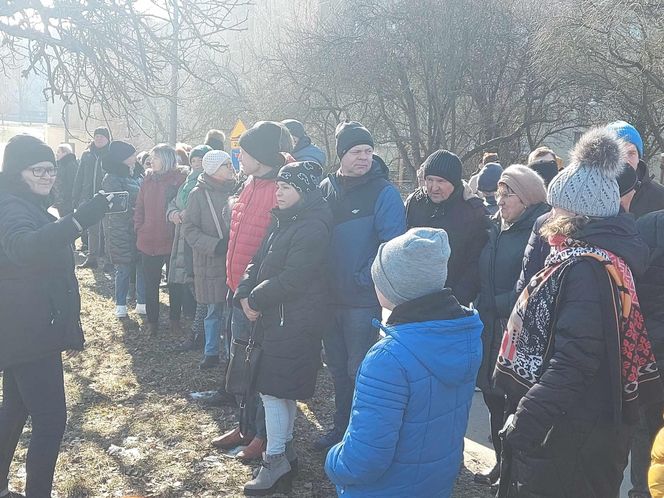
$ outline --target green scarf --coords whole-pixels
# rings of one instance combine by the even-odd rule
[[[192,170],[187,177],[185,181],[179,189],[177,194],[177,198],[176,203],[178,208],[182,210],[186,208],[188,203],[188,199],[192,189],[196,186],[199,176],[203,173],[203,169],[198,170]]]

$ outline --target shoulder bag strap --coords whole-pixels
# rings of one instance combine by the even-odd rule
[[[221,228],[219,220],[212,201],[208,191],[206,190],[205,189],[205,193],[211,213],[220,239],[224,238],[223,232]]]

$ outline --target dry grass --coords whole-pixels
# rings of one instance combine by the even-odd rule
[[[210,446],[210,439],[235,426],[235,411],[229,408],[206,408],[188,399],[189,392],[215,389],[220,381],[220,369],[204,373],[198,370],[199,353],[177,353],[172,350],[181,338],[169,336],[164,325],[158,338],[149,338],[141,328],[141,322],[135,314],[120,323],[113,315],[112,281],[100,271],[83,270],[79,274],[83,303],[82,317],[87,339],[86,352],[65,360],[69,421],[56,471],[54,497],[61,498],[117,497],[131,496],[164,498],[242,496],[242,485],[251,478],[251,468],[221,454]],[[310,444],[330,422],[333,403],[333,391],[326,372],[321,372],[316,397],[306,403],[300,403],[296,427],[296,442],[300,456],[301,472],[294,484],[293,497],[332,497],[336,495],[322,468],[323,456],[313,451]],[[12,485],[17,491],[23,488],[26,447],[29,433],[28,426],[21,441],[12,469]],[[460,476],[455,498],[489,497],[486,489],[471,485],[469,471],[464,471]],[[125,452],[108,452],[112,445],[123,448]]]

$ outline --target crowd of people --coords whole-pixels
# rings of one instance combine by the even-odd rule
[[[24,487],[28,498],[50,498],[55,466],[67,418],[61,352],[84,348],[73,250],[79,238],[86,258],[80,269],[103,268],[114,275],[115,317],[125,319],[131,311],[144,316],[145,332],[153,337],[164,332],[160,322],[160,288],[166,283],[170,332],[180,340],[179,351],[200,350],[200,369],[219,369],[219,391],[206,403],[237,406],[239,426],[211,441],[218,450],[240,449],[238,460],[260,463],[243,490],[249,497],[289,491],[300,464],[294,441],[297,401],[312,398],[321,364],[325,364],[334,384],[332,427],[311,444],[325,455],[325,471],[340,495],[361,497],[450,496],[463,459],[464,439],[475,389],[480,389],[488,411],[496,464],[473,478],[502,498],[617,497],[631,451],[631,498],[646,498],[659,496],[664,485],[664,435],[655,440],[663,425],[664,389],[658,368],[664,362],[664,188],[650,176],[639,131],[623,120],[587,131],[574,147],[567,165],[547,146],[531,151],[525,164],[502,165],[498,153],[488,152],[467,182],[460,157],[448,150],[433,151],[418,170],[419,187],[404,200],[389,179],[389,168],[376,153],[373,134],[358,121],[341,122],[334,133],[339,168],[325,176],[326,155],[308,136],[301,121],[259,121],[240,136],[240,170],[235,169],[222,132],[213,129],[198,146],[159,144],[144,153],[99,127],[78,163],[68,143],[53,150],[37,138],[18,134],[6,145],[0,175],[0,365],[4,377],[0,414],[0,498],[23,496],[9,490],[9,467],[28,416],[33,420]]]

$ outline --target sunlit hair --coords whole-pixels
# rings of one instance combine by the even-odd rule
[[[482,165],[486,165],[486,164],[494,162],[498,162],[499,158],[497,153],[493,152],[487,152],[483,154],[482,161]]]
[[[590,222],[589,216],[577,215],[568,216],[566,215],[552,216],[540,227],[540,235],[546,239],[557,236],[563,236],[567,238],[572,238],[584,227]]]
[[[150,155],[153,155],[159,157],[162,167],[162,169],[157,173],[165,173],[177,167],[177,157],[175,149],[167,144],[163,143],[157,145],[150,151]]]
[[[70,143],[62,143],[57,146],[57,151],[61,151],[66,153],[71,154],[73,153],[73,149]]]
[[[181,147],[182,146],[177,146],[175,150],[178,160],[178,164],[184,166],[189,166],[190,164],[189,160],[188,153],[185,148]]]
[[[294,148],[294,143],[292,135],[286,126],[280,123],[278,123],[281,129],[280,141],[279,143],[280,149],[279,147],[280,152],[292,153]]]
[[[528,159],[529,164],[534,162],[543,157],[548,155],[552,155],[556,160],[557,157],[553,150],[546,146],[542,146],[535,149],[529,154]]]

